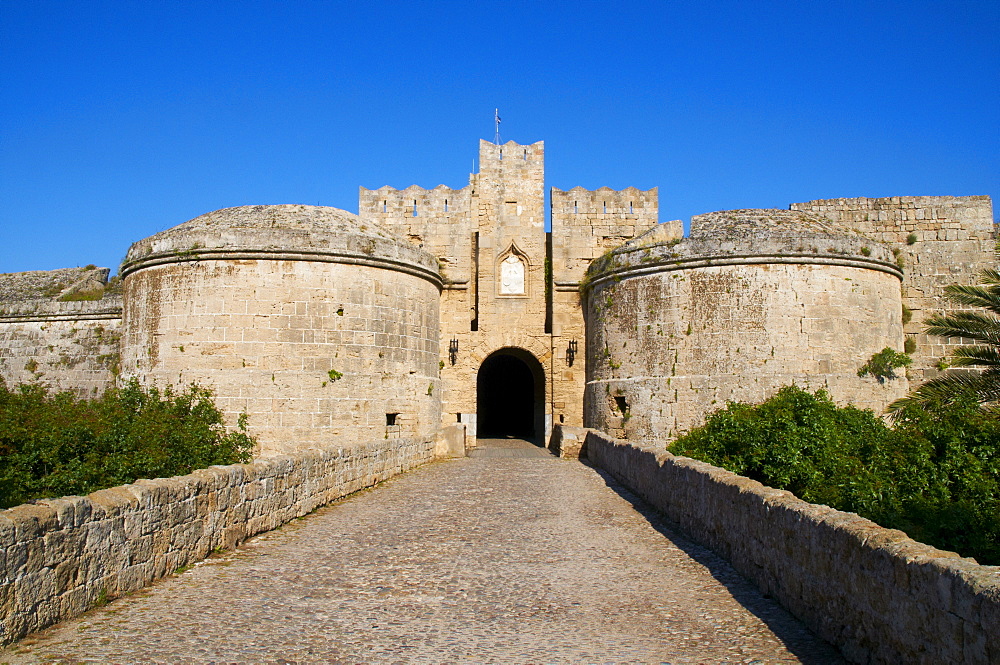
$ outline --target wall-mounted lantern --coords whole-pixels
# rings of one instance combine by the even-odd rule
[[[566,353],[566,360],[568,365],[572,367],[577,351],[577,340],[570,340],[568,346]]]
[[[457,356],[459,343],[456,337],[449,341],[449,357],[451,365],[455,365],[457,360]]]

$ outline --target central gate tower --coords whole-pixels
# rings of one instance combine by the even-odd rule
[[[545,231],[544,142],[522,145],[512,142],[500,145],[480,140],[478,173],[471,174],[468,187],[456,190],[441,185],[429,190],[414,186],[401,190],[388,187],[372,190],[360,188],[359,211],[360,220],[386,226],[439,258],[443,280],[440,356],[443,424],[465,422],[469,435],[477,435],[485,397],[510,409],[531,409],[531,413],[510,413],[510,433],[503,430],[504,419],[487,412],[489,435],[524,435],[528,421],[535,442],[547,441],[553,423],[582,426],[585,367],[582,352],[585,329],[577,287],[590,260],[657,224],[657,190],[552,190],[552,233]],[[541,375],[522,387],[517,374]],[[534,392],[530,398],[503,393],[521,391]]]

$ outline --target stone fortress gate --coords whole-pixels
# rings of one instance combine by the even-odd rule
[[[578,427],[583,424],[585,326],[578,285],[591,260],[657,223],[657,190],[552,190],[552,233],[545,232],[544,179],[544,143],[495,145],[481,140],[479,154],[480,173],[470,174],[470,186],[457,190],[439,186],[431,190],[421,188],[360,190],[359,216],[362,221],[387,228],[439,258],[443,285],[441,308],[442,417],[445,424],[462,422],[472,437],[513,435],[547,440],[554,422]],[[668,228],[679,238],[683,232],[678,221]]]
[[[465,437],[519,436],[546,442],[555,424],[597,427],[619,437],[640,438],[681,433],[730,400],[763,400],[785,383],[827,389],[835,399],[881,410],[910,387],[906,377],[888,380],[857,376],[857,369],[884,347],[912,353],[911,378],[922,380],[938,374],[938,363],[959,340],[932,339],[922,332],[924,318],[951,306],[941,296],[947,284],[975,282],[979,270],[995,264],[992,204],[988,196],[835,199],[792,204],[789,210],[738,210],[695,216],[686,239],[681,221],[658,223],[658,189],[550,189],[550,231],[545,231],[544,144],[479,142],[479,167],[465,188],[360,189],[358,213],[305,205],[244,206],[212,212],[133,244],[121,268],[121,289],[106,288],[108,269],[84,268],[0,275],[0,376],[9,384],[33,381],[90,394],[125,378],[160,384],[196,381],[213,388],[230,423],[246,412],[264,455],[375,441],[430,447],[447,431]]]
[[[927,337],[922,321],[951,306],[942,296],[948,284],[976,282],[978,272],[995,264],[992,205],[987,196],[834,199],[793,204],[786,210],[733,210],[694,216],[687,238],[679,221],[658,223],[658,190],[550,190],[550,231],[546,231],[543,146],[480,142],[480,169],[463,189],[360,189],[358,215],[326,206],[248,205],[208,213],[131,245],[117,280],[96,266],[0,275],[0,378],[9,385],[32,382],[89,396],[128,378],[157,385],[197,383],[212,388],[230,425],[246,413],[260,445],[255,461],[15,507],[0,516],[0,560],[8,562],[0,589],[0,644],[150,583],[196,560],[438,457],[460,455],[480,437],[515,436],[546,443],[555,425],[587,426],[587,456],[672,520],[859,662],[996,662],[996,573],[858,517],[805,502],[700,462],[655,453],[728,400],[760,401],[787,383],[826,389],[835,400],[881,410],[916,381],[933,377],[957,340]],[[452,507],[464,512],[497,498],[480,483],[492,472],[511,502],[522,489],[536,495],[518,506],[558,503],[571,518],[557,492],[587,488],[561,465],[509,465],[506,477],[471,459],[437,478],[455,482],[444,504],[437,479],[421,513],[446,555],[469,537],[437,539]],[[858,377],[858,369],[885,347],[910,353],[914,364],[899,378]],[[589,513],[575,528],[592,531],[606,517]],[[365,548],[381,567],[386,555],[366,535]],[[494,526],[513,519],[501,510]]]

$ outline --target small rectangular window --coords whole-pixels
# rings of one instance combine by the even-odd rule
[[[447,212],[448,212],[448,202],[446,198],[444,201],[444,211]]]
[[[574,208],[573,210],[574,214],[578,213],[578,205],[576,201],[574,201]]]
[[[415,199],[413,202],[413,209],[412,216],[417,218],[418,214],[417,207],[417,202]]]
[[[386,213],[387,211],[387,201],[383,201],[383,213]]]
[[[632,214],[633,214],[633,204],[630,200],[629,213]]]
[[[397,419],[400,413],[386,413],[386,426],[395,426],[397,423]]]
[[[618,411],[623,415],[628,412],[628,406],[627,401],[625,396],[619,396],[614,397]]]

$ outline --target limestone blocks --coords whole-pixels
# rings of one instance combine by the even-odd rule
[[[701,423],[705,414],[724,406],[727,400],[760,402],[782,386],[794,383],[810,389],[826,388],[836,400],[879,410],[907,392],[906,378],[883,381],[857,377],[857,369],[885,346],[902,351],[900,271],[889,248],[814,214],[776,210],[741,210],[696,216],[688,239],[666,241],[640,236],[594,264],[586,299],[588,372],[585,399],[585,424],[631,438],[679,434]]]
[[[246,412],[263,454],[283,453],[340,442],[357,443],[403,436],[433,441],[439,420],[438,361],[440,277],[434,257],[372,224],[362,224],[353,214],[330,208],[288,205],[233,208],[210,213],[139,242],[130,249],[122,269],[125,293],[123,355],[123,375],[158,384],[196,382],[214,388],[218,404],[231,423]]]
[[[401,439],[376,441],[359,446],[348,445],[259,460],[251,464],[212,467],[179,477],[138,481],[134,484],[101,490],[84,497],[74,496],[51,499],[0,511],[0,645],[142,587],[204,557],[217,549],[231,549],[251,536],[274,528],[339,498],[432,460],[434,441]]]

